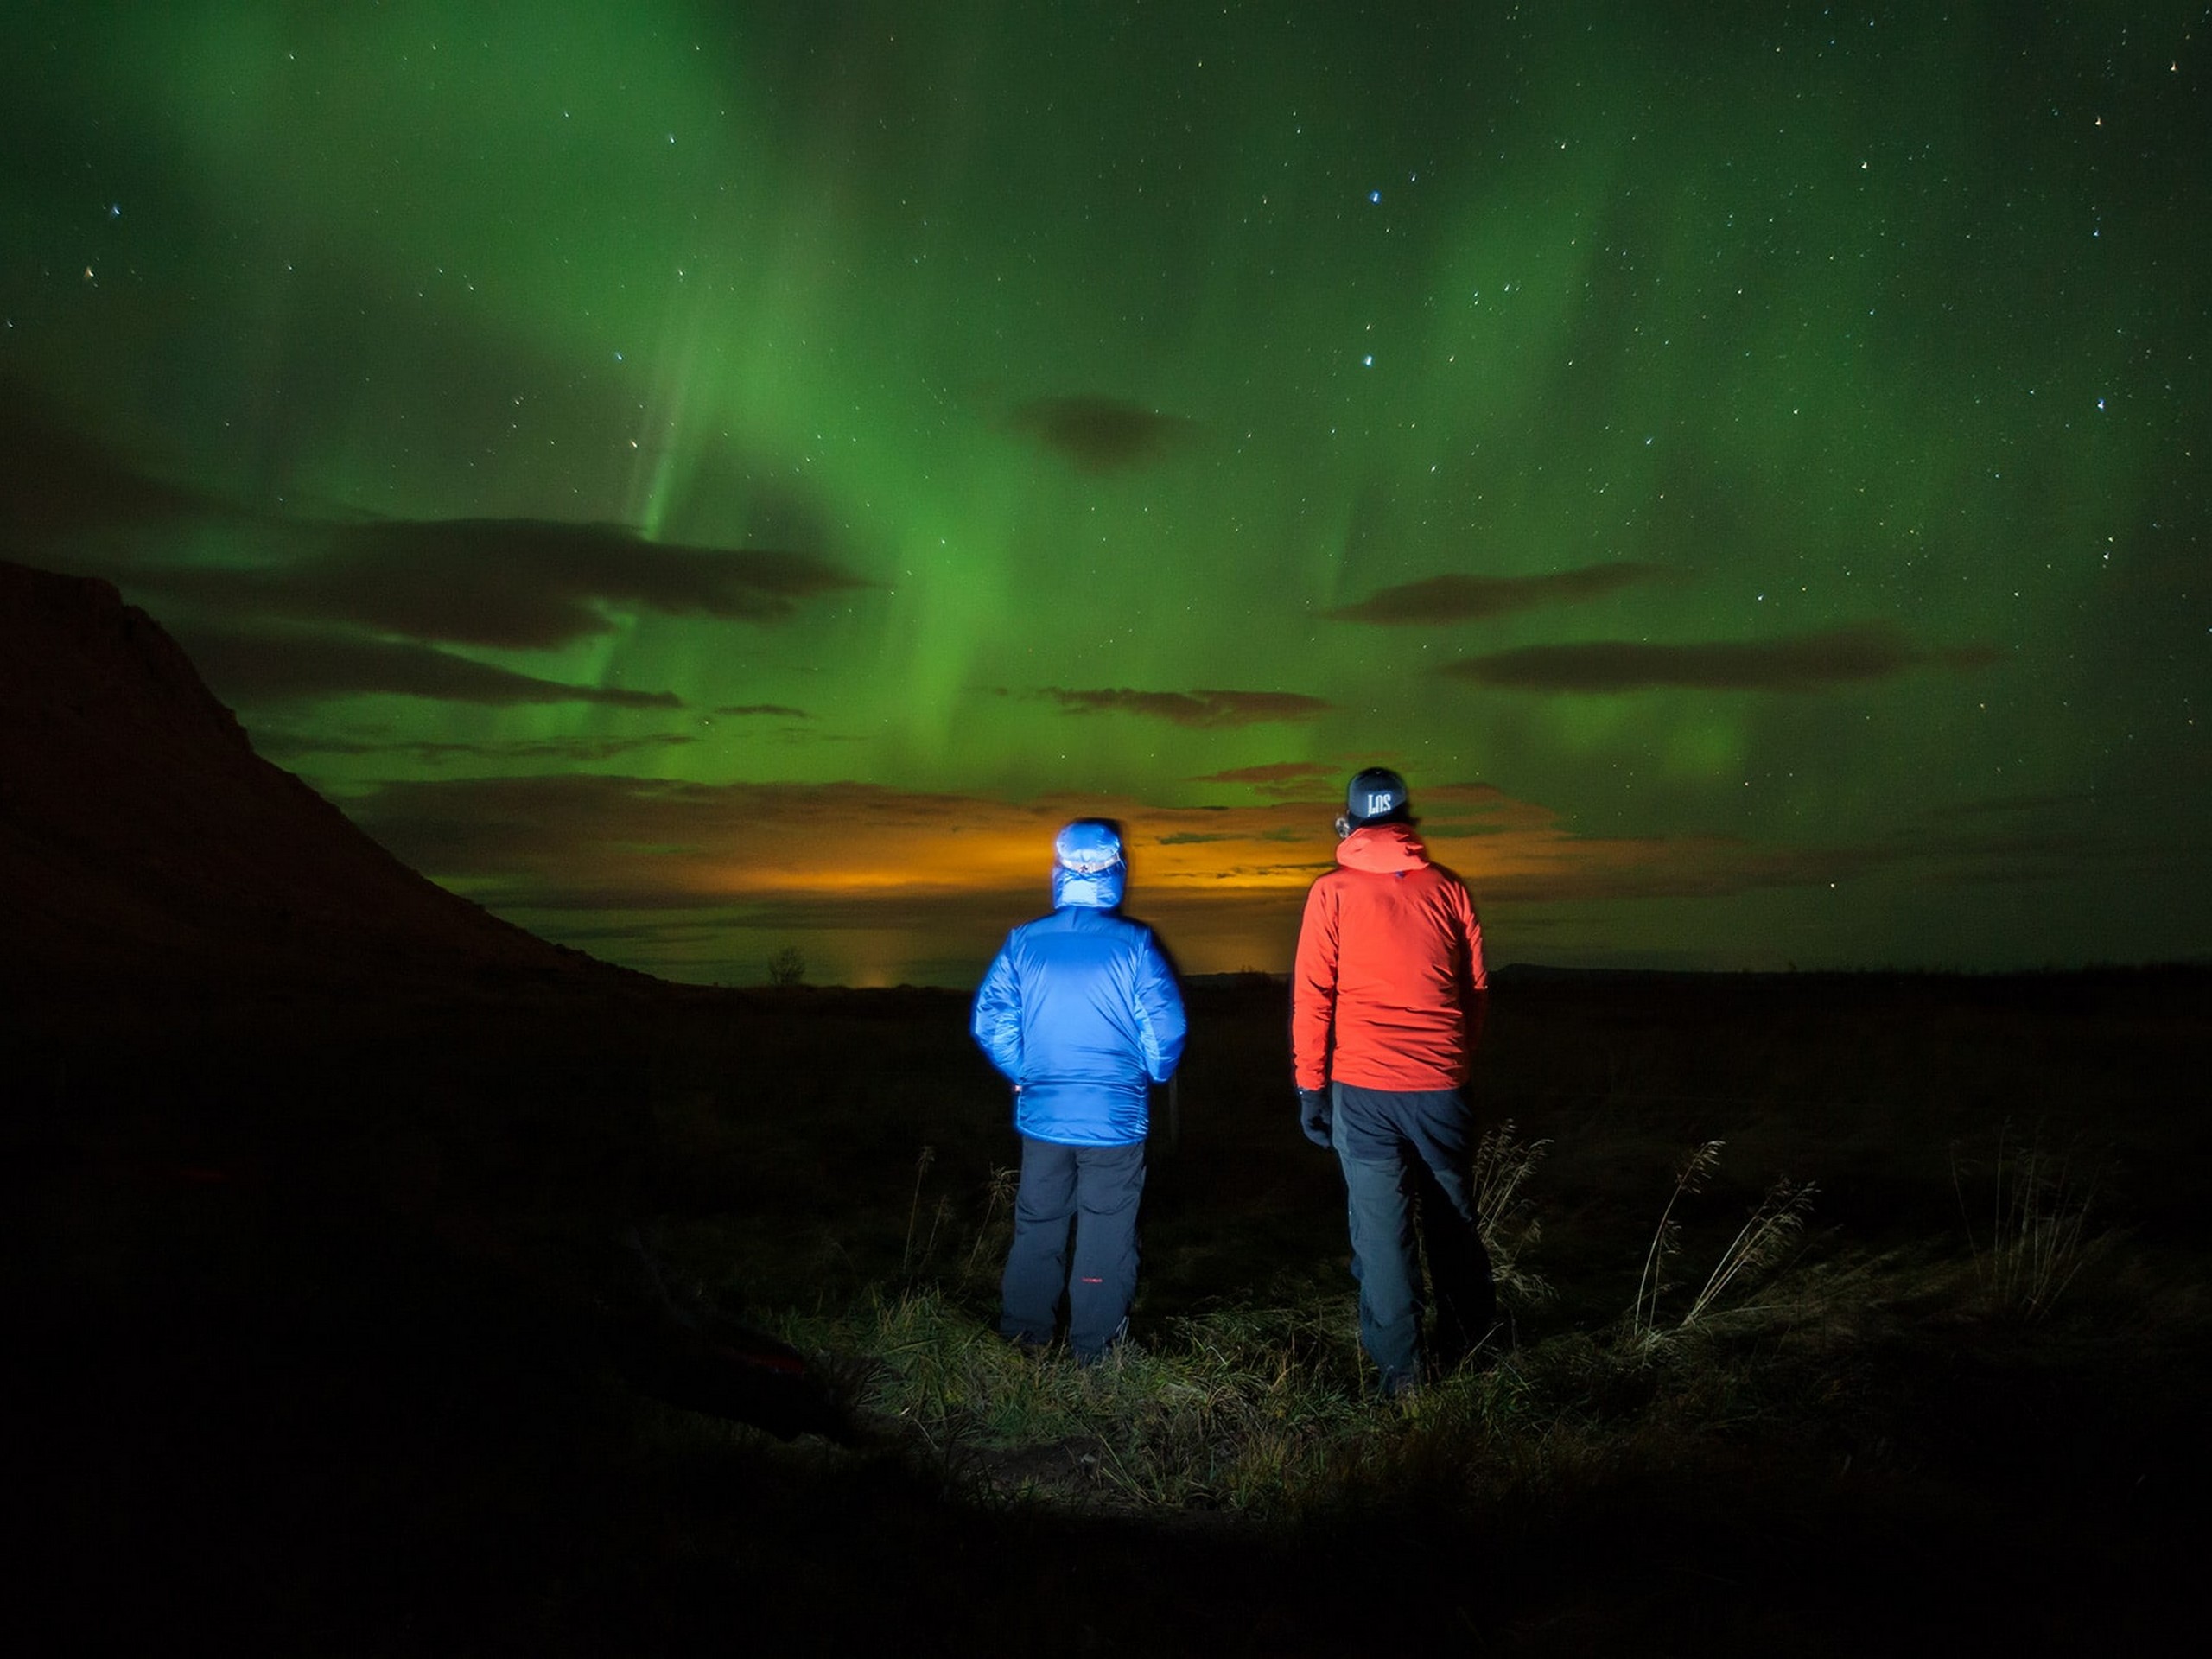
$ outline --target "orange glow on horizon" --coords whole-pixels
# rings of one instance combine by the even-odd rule
[[[1306,889],[1334,862],[1333,802],[1285,801],[1218,807],[1158,806],[1124,799],[1060,797],[1020,804],[838,785],[691,791],[675,804],[655,795],[592,794],[589,812],[541,827],[530,871],[561,902],[530,906],[555,936],[580,912],[603,918],[590,940],[624,937],[633,958],[664,972],[717,974],[709,964],[765,958],[775,938],[817,938],[824,971],[858,984],[976,972],[1007,929],[1049,907],[1052,837],[1069,818],[1098,816],[1120,823],[1129,856],[1128,912],[1154,925],[1188,973],[1287,972]],[[1724,838],[1586,838],[1572,833],[1552,811],[1481,785],[1435,787],[1415,798],[1430,854],[1466,880],[1487,923],[1501,907],[1522,916],[1554,904],[1722,894],[1834,880],[1837,855],[1815,848],[1758,847]],[[510,893],[479,890],[481,902],[513,904]]]
[[[962,798],[906,797],[899,811],[842,814],[802,798],[786,815],[734,818],[725,825],[727,845],[647,849],[616,837],[574,849],[594,881],[731,902],[807,899],[860,902],[899,897],[1003,903],[1014,895],[1041,908],[1050,893],[1050,840],[1062,823],[1082,815],[1112,818],[1121,824],[1129,855],[1131,908],[1165,902],[1181,909],[1194,899],[1262,905],[1295,898],[1332,864],[1335,842],[1325,803],[1275,803],[1227,808],[1155,807],[1122,801],[1057,800],[1014,805]],[[1732,861],[1725,842],[1580,838],[1560,828],[1554,814],[1479,788],[1438,789],[1424,800],[1423,833],[1433,857],[1462,874],[1481,902],[1486,892],[1597,893],[1698,883],[1701,871]]]

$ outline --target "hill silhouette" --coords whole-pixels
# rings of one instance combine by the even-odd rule
[[[298,778],[258,756],[234,715],[211,693],[179,645],[109,582],[0,562],[0,984],[22,997],[79,1001],[93,990],[207,999],[279,988],[288,993],[604,985],[645,981],[505,923],[405,867]]]

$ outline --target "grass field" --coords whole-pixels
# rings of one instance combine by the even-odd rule
[[[1192,988],[1193,1042],[1173,1094],[1156,1099],[1142,1283],[1128,1348],[1096,1371],[1015,1355],[989,1334],[1015,1148],[1003,1089],[968,1041],[957,995],[785,989],[348,1013],[235,1002],[87,1036],[24,1022],[7,1028],[15,1525],[14,1652],[156,1643],[168,1651],[645,1653],[775,1647],[966,1651],[988,1643],[1255,1655],[1392,1643],[1506,1654],[2154,1650],[2203,1560],[2208,1301],[2196,1186],[2205,1168],[2206,976],[2121,972],[2011,979],[1510,976],[1501,982],[1477,1081],[1512,1343],[1401,1405],[1373,1399],[1357,1344],[1338,1175],[1295,1129],[1281,987],[1261,982]]]

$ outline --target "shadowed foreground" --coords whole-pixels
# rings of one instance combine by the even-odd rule
[[[127,1642],[181,1650],[607,1652],[896,1643],[932,1652],[1008,1640],[1214,1653],[1319,1651],[1378,1638],[1519,1654],[2142,1649],[2202,1561],[2206,1307],[2193,1186],[2206,1131],[2180,1104],[2203,1047],[2202,977],[2144,974],[2016,981],[1505,979],[1479,1085],[1487,1116],[1550,1146],[1521,1194],[1542,1231],[1521,1263],[1557,1293],[1520,1306],[1517,1351],[1401,1414],[1362,1399],[1334,1173],[1291,1122],[1281,987],[1194,988],[1192,1056],[1157,1119],[1136,1354],[1103,1383],[1010,1374],[983,1329],[996,1248],[990,1178],[1014,1157],[1002,1093],[964,1037],[960,998],[939,993],[523,993],[416,1007],[217,996],[118,1028],[21,1003],[5,1029],[11,1534],[21,1541],[6,1633],[17,1651]],[[2046,1308],[2000,1307],[1977,1287],[1969,1230],[2006,1125],[2096,1169],[2098,1249]],[[1725,1319],[1670,1325],[1758,1197],[1782,1173],[1820,1185],[1802,1240]],[[1676,1171],[1697,1144],[1726,1142],[1711,1180],[1679,1206],[1681,1264],[1649,1341],[1623,1327]],[[1236,1329],[1264,1316],[1313,1335],[1224,1357]]]

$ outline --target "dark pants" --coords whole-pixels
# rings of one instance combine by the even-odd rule
[[[1136,1220],[1145,1178],[1144,1142],[1108,1147],[1069,1146],[1025,1137],[1020,1182],[1014,1206],[1013,1241],[1002,1279],[1001,1332],[1009,1338],[1040,1344],[1051,1341],[1064,1294],[1067,1304],[1070,1346],[1079,1361],[1096,1361],[1122,1332],[1135,1287],[1139,1259]],[[1074,1234],[1072,1268],[1069,1262],[1071,1223]]]
[[[1362,1344],[1380,1370],[1386,1394],[1410,1388],[1421,1375],[1423,1307],[1421,1256],[1426,1254],[1436,1318],[1429,1356],[1440,1370],[1457,1364],[1490,1332],[1497,1312],[1491,1263],[1481,1239],[1471,1180],[1472,1118],[1458,1090],[1409,1092],[1373,1090],[1340,1083],[1332,1085],[1332,1141],[1346,1179],[1353,1274],[1358,1284]]]

